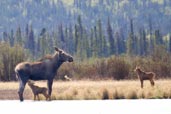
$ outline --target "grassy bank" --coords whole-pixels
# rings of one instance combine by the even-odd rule
[[[66,82],[58,81],[54,82],[53,88],[52,99],[55,100],[81,100],[102,99],[162,99],[171,98],[171,80],[158,80],[156,81],[156,85],[155,87],[151,87],[149,82],[147,80],[145,83],[144,89],[140,89],[140,84],[138,80],[130,81],[117,81],[107,80],[105,81],[78,81]],[[16,82],[8,82],[2,83],[1,81],[0,86],[0,99],[3,100],[11,100],[18,99],[18,93],[17,95],[18,87],[18,83]],[[24,94],[24,98],[27,99],[33,99],[33,96],[31,91],[29,87],[27,85]],[[36,82],[36,85],[43,86],[47,87],[46,86],[46,82]],[[46,99],[42,96],[40,96],[42,100]]]

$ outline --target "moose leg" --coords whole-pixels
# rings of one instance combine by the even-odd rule
[[[27,82],[24,82],[20,80],[19,91],[18,92],[20,100],[21,101],[25,100],[23,98],[23,94],[26,83]]]
[[[39,102],[40,100],[39,94],[38,93],[37,96]]]
[[[49,95],[47,94],[44,95],[46,98],[47,101],[49,99]]]
[[[49,100],[51,100],[52,87],[53,81],[54,80],[48,80],[48,92]]]
[[[34,93],[34,102],[36,99],[36,95]]]
[[[140,80],[141,84],[141,88],[143,88],[143,80]]]
[[[156,85],[155,84],[153,79],[150,80],[151,86],[152,86]]]
[[[48,95],[46,91],[44,94],[43,92],[43,94],[47,101],[48,99]]]

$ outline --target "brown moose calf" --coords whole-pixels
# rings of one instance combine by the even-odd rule
[[[38,100],[40,100],[39,95],[39,94],[43,94],[46,98],[47,101],[49,99],[49,95],[47,93],[47,88],[43,87],[39,87],[35,85],[34,84],[34,83],[29,80],[28,83],[28,84],[32,91],[34,95],[34,99],[35,101],[37,96]]]
[[[155,76],[155,73],[153,72],[147,72],[143,71],[138,67],[136,65],[136,68],[134,70],[137,74],[140,80],[141,84],[141,88],[143,88],[143,81],[145,80],[149,80],[151,84],[151,86],[154,86],[155,84],[154,80]]]

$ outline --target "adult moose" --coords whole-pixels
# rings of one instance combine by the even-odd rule
[[[55,52],[53,56],[40,60],[42,61],[32,62],[23,62],[18,64],[15,68],[15,72],[17,77],[18,77],[19,81],[19,89],[18,93],[20,100],[20,101],[24,101],[23,96],[24,89],[26,84],[29,79],[34,80],[47,80],[48,92],[49,97],[51,96],[53,80],[56,74],[58,69],[62,64],[63,63],[67,61],[69,62],[73,62],[73,57],[68,54],[62,50],[58,48],[55,47]]]

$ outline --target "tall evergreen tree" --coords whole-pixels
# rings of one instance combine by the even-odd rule
[[[164,43],[161,35],[159,31],[160,30],[155,30],[155,41],[156,45],[163,45],[163,43]]]
[[[169,35],[169,51],[171,54],[171,35]]]
[[[75,52],[77,52],[78,48],[79,36],[79,32],[78,34],[79,30],[78,32],[78,27],[79,26],[75,25],[75,30],[74,35],[75,39],[74,37],[75,41]]]
[[[109,44],[110,49],[109,53],[110,51],[110,55],[115,54],[116,49],[115,48],[115,41],[113,35],[113,31],[111,26],[109,17],[108,16],[107,29],[107,33],[109,41],[110,46]]]
[[[30,29],[28,35],[28,43],[27,41],[28,45],[28,48],[33,55],[35,55],[35,43],[34,32],[31,24]]]
[[[46,37],[46,43],[47,41],[46,46],[46,54],[48,54],[54,52],[53,41],[53,40],[50,34],[48,33],[50,32],[47,32]]]
[[[71,23],[69,26],[69,33],[67,34],[69,34],[68,38],[68,42],[67,47],[68,45],[69,53],[71,53],[72,55],[76,52],[74,52],[75,48],[75,46],[73,34],[73,29]]]
[[[119,47],[118,45],[119,50],[119,54],[125,53],[126,51],[126,44],[123,31],[122,30],[121,28],[118,33],[119,37]]]
[[[89,49],[89,45],[87,32],[84,28],[83,31],[82,41],[80,42],[82,42],[81,51],[82,55],[81,56],[82,59],[87,59],[88,57],[89,52],[88,54]]]
[[[76,38],[77,41],[76,40],[77,43],[77,53],[76,51],[77,55],[76,53],[77,57],[81,58],[79,59],[84,59],[85,55],[84,43],[85,39],[85,34],[86,34],[82,24],[81,16],[79,15],[77,19],[77,27],[76,25],[77,32],[76,30],[77,34],[76,33],[77,37],[77,40]]]
[[[63,29],[63,25],[61,23],[58,28],[58,32],[60,40],[63,42],[65,42],[65,39]]]
[[[58,47],[59,44],[58,39],[59,41],[58,36],[58,35],[56,31],[54,29],[52,32],[53,45],[54,46]]]
[[[8,36],[7,32],[3,32],[3,40],[4,42],[8,42]]]
[[[9,36],[10,40],[9,38],[10,46],[14,46],[14,35],[13,28],[10,33],[10,38]]]
[[[133,25],[133,21],[131,18],[130,23],[130,31],[127,41],[127,53],[130,55],[134,55],[136,52],[135,37],[134,34]]]
[[[108,43],[105,36],[101,37],[103,38],[102,41],[102,48],[103,46],[102,51],[102,56],[105,57],[109,56],[109,48],[107,43]]]
[[[93,44],[93,57],[98,57],[98,45],[99,41],[98,43],[97,29],[95,25],[94,27],[94,31]]]
[[[25,48],[27,48],[28,50],[29,46],[29,42],[28,44],[29,40],[29,25],[27,23],[25,30]]]
[[[115,43],[116,46],[116,54],[119,55],[123,53],[124,53],[125,47],[125,43],[119,32],[116,32],[115,35],[116,42],[115,40],[116,44]]]
[[[139,46],[140,44],[139,48],[140,46],[139,50],[139,54],[143,56],[145,56],[147,53],[147,47],[148,43],[146,39],[146,34],[144,29],[140,29],[139,33],[140,35]]]
[[[21,30],[20,25],[17,29],[15,37],[15,44],[17,44],[21,46],[23,46],[23,40],[21,32]]]
[[[90,48],[91,53],[90,51],[90,56],[91,58],[94,54],[95,49],[94,48],[94,30],[95,29],[91,28],[90,35],[90,41],[89,42],[91,43],[89,43],[91,50]]]
[[[102,26],[100,18],[97,22],[97,30],[98,36],[97,34],[98,38],[97,41],[98,55],[100,57],[102,57],[103,53],[102,55],[102,49],[104,48],[103,45],[102,41],[103,39]]]
[[[83,33],[83,27],[82,22],[81,15],[79,15],[77,20],[79,31],[80,38],[82,39]]]
[[[152,40],[154,40],[152,36],[152,32],[153,30],[152,25],[151,16],[149,16],[149,32],[150,36],[149,47],[150,52],[152,52],[154,49],[154,41]]]
[[[47,41],[46,36],[47,32],[46,34],[46,30],[44,27],[41,31],[39,41],[38,39],[39,43],[38,41],[39,47],[38,48],[40,51],[39,50],[40,56],[44,56],[46,53],[46,47],[48,42]]]

